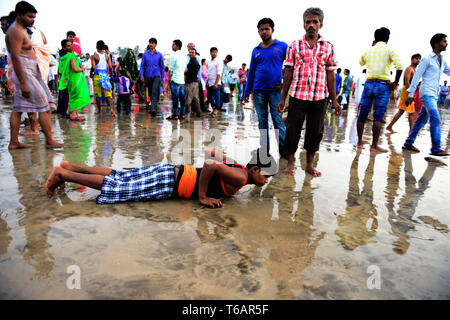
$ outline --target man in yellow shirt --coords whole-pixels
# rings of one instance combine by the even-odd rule
[[[364,53],[360,60],[360,66],[367,65],[367,78],[361,100],[359,117],[357,122],[358,140],[358,148],[363,148],[364,141],[362,139],[365,123],[373,105],[374,106],[373,117],[373,139],[370,151],[381,152],[386,152],[388,151],[378,146],[378,142],[383,118],[389,101],[390,91],[397,87],[402,73],[402,67],[399,56],[395,53],[393,49],[387,46],[389,40],[390,32],[388,28],[380,28],[375,31],[375,44]],[[393,63],[397,70],[394,82],[390,83],[390,69]]]

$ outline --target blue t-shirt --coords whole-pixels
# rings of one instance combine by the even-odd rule
[[[251,59],[248,75],[248,79],[245,94],[249,94],[254,90],[273,91],[274,87],[274,83],[282,83],[282,76],[283,62],[285,59],[288,46],[287,43],[279,41],[275,39],[271,46],[264,48],[260,44],[253,49]]]
[[[335,77],[336,79],[336,94],[338,93],[341,87],[342,83],[342,76],[339,74],[337,72]]]

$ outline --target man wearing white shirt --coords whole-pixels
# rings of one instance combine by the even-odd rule
[[[218,53],[218,49],[215,47],[210,48],[211,60],[208,64],[208,69],[207,92],[207,97],[209,102],[210,102],[213,109],[211,116],[214,118],[220,110],[220,80],[223,69],[223,63],[217,57]]]
[[[86,53],[86,59],[83,63],[84,69],[85,67],[85,76],[89,91],[91,98],[94,94],[93,89],[92,79],[90,77],[90,73],[92,68],[92,64],[89,53]]]
[[[185,119],[185,89],[184,72],[186,68],[186,60],[185,56],[181,52],[182,42],[178,39],[173,41],[172,48],[174,52],[170,57],[169,74],[169,80],[172,98],[172,115],[166,119],[171,120]]]

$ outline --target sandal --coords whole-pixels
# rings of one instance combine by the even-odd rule
[[[178,116],[170,115],[172,116],[169,116],[165,119],[168,120],[178,120]]]
[[[420,150],[412,145],[405,145],[401,148],[404,150],[407,150],[415,152],[420,152]]]
[[[186,117],[184,114],[180,116],[180,119],[185,119]]]
[[[71,116],[68,118],[72,121],[84,121],[85,119],[83,117],[79,116],[73,117]]]

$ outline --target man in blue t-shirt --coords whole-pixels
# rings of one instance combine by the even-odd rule
[[[343,94],[345,97],[347,102],[344,104],[343,105],[343,110],[347,110],[348,108],[350,97],[351,88],[353,83],[353,79],[351,75],[350,74],[350,70],[345,68],[344,73],[346,76],[343,86]]]
[[[258,32],[262,40],[260,44],[253,49],[248,75],[247,85],[245,90],[244,101],[248,102],[250,93],[253,93],[254,106],[258,116],[260,135],[260,141],[261,147],[266,147],[268,152],[270,148],[269,143],[269,133],[268,118],[269,110],[271,115],[273,124],[278,133],[278,137],[279,151],[281,156],[285,156],[284,147],[284,142],[286,130],[281,114],[277,112],[277,106],[281,99],[283,60],[285,60],[288,45],[285,43],[272,38],[274,27],[274,23],[272,19],[268,18],[263,18],[257,23]]]
[[[340,74],[341,72],[341,68],[338,68],[336,71],[336,76],[335,74],[336,82],[336,95],[339,95],[340,90],[342,85],[342,76]]]
[[[444,81],[444,85],[440,87],[439,100],[438,105],[440,105],[444,106],[446,102],[447,95],[449,94],[450,90],[450,89],[447,85],[447,81]]]

